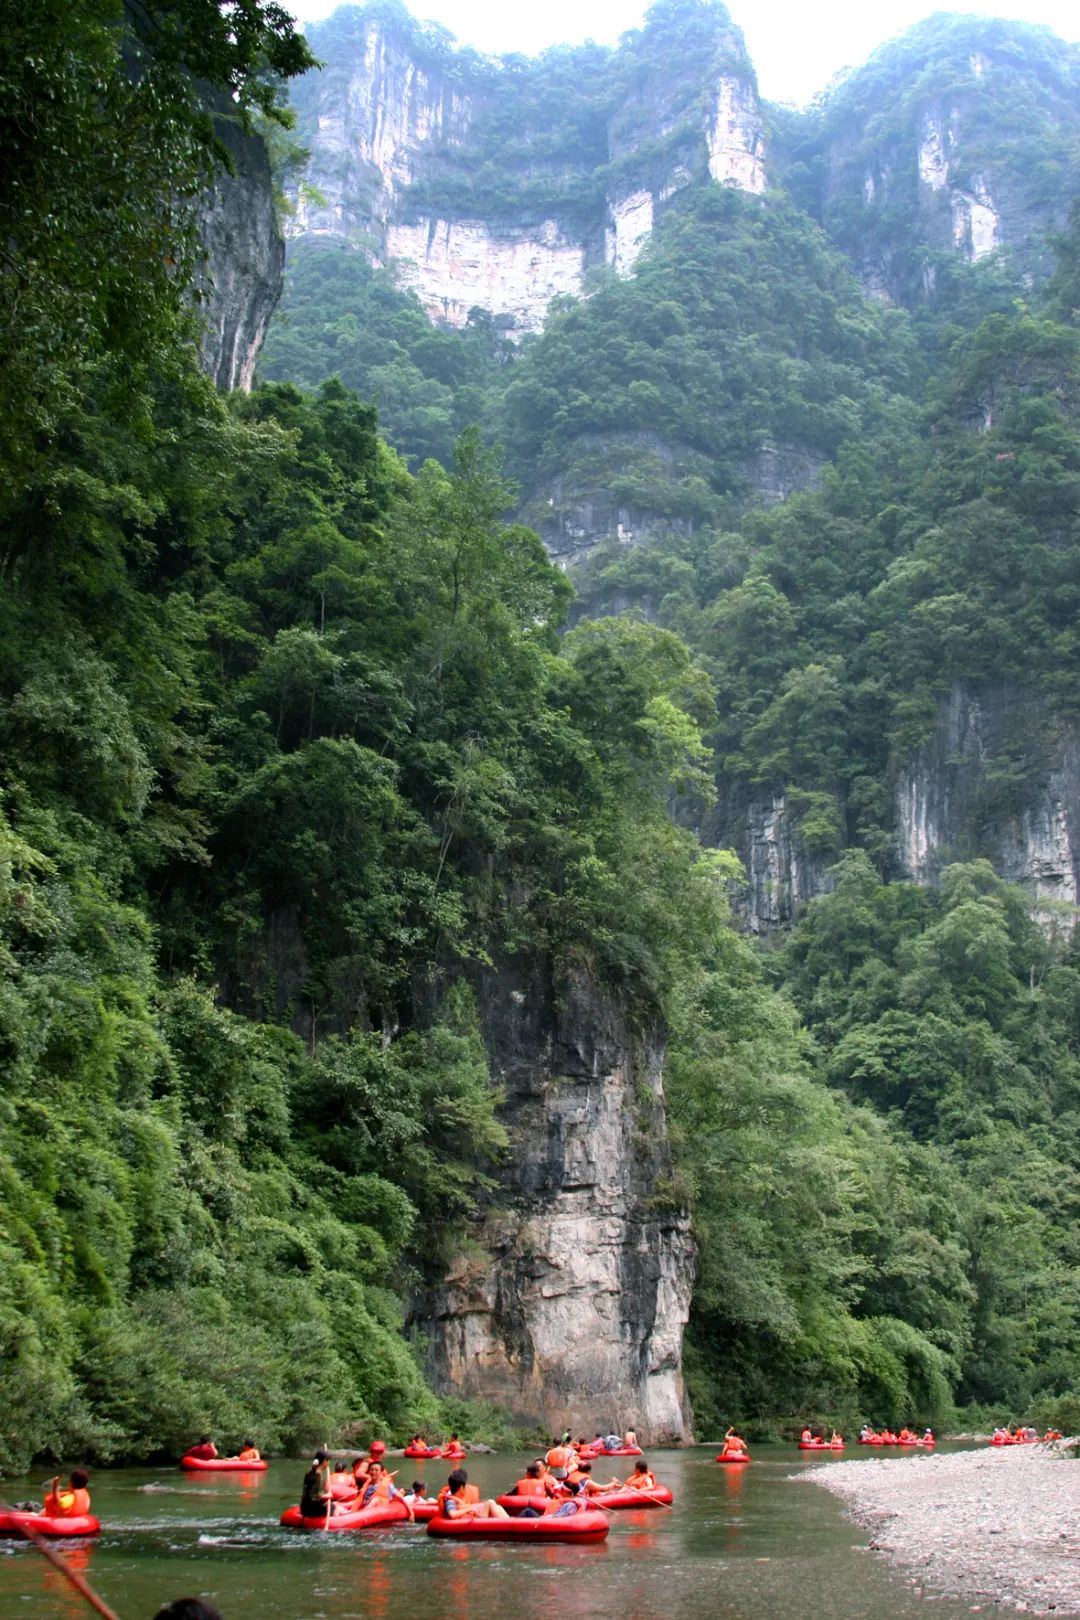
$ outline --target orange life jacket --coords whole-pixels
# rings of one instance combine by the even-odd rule
[[[548,1467],[552,1469],[559,1468],[567,1468],[573,1454],[568,1447],[559,1445],[552,1448],[547,1452],[545,1460]]]
[[[372,1505],[377,1502],[389,1502],[392,1482],[387,1476],[383,1475],[375,1482],[369,1481],[361,1487],[363,1495],[367,1498],[366,1505]]]
[[[261,1460],[259,1450],[255,1447],[242,1449],[238,1454],[239,1460],[246,1460],[250,1461]]]
[[[526,1476],[515,1482],[513,1494],[524,1496],[546,1496],[547,1493],[543,1479]]]
[[[626,1484],[627,1488],[634,1488],[646,1490],[655,1490],[657,1482],[650,1470],[643,1473],[631,1475]]]
[[[90,1495],[86,1489],[79,1488],[49,1492],[45,1497],[43,1507],[44,1514],[48,1517],[56,1518],[71,1517],[83,1517],[90,1513]]]
[[[460,1498],[461,1503],[468,1505],[479,1503],[480,1498],[478,1485],[466,1484]],[[444,1485],[439,1491],[437,1499],[440,1512],[442,1512],[446,1500],[450,1494],[450,1489],[448,1485]]]

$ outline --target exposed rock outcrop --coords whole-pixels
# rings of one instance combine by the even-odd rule
[[[457,1255],[440,1287],[418,1304],[417,1316],[430,1336],[429,1373],[438,1389],[494,1402],[515,1421],[547,1428],[633,1425],[648,1443],[682,1440],[689,1426],[681,1369],[681,1349],[695,1264],[687,1217],[672,1185],[662,1090],[663,1043],[657,1034],[634,1035],[614,1002],[584,974],[554,984],[543,964],[518,964],[488,976],[480,988],[481,1016],[496,1078],[506,1091],[505,1115],[513,1145],[500,1196],[477,1226],[475,1249]]]
[[[611,179],[589,208],[560,209],[556,183],[547,209],[467,206],[446,183],[445,159],[470,139],[482,142],[501,79],[516,68],[458,53],[386,13],[356,8],[311,31],[314,50],[328,60],[325,73],[310,74],[293,93],[312,158],[290,230],[296,238],[356,247],[380,262],[396,262],[403,282],[414,288],[432,319],[461,327],[475,305],[493,313],[513,336],[539,330],[552,297],[581,291],[588,268],[604,263],[628,275],[668,200],[689,183],[709,177],[756,195],[766,190],[763,123],[752,70],[740,35],[719,5],[710,15],[697,78],[655,69],[639,76],[632,94],[618,88],[621,56],[634,51],[634,35],[611,56],[611,111],[598,152],[568,160],[568,172],[583,173],[587,161],[611,165]],[[540,154],[552,138],[542,122],[527,130]],[[523,176],[546,170],[546,158],[524,158]]]
[[[1053,268],[1046,233],[1062,228],[1071,195],[1069,186],[1034,183],[1031,165],[1035,151],[1043,178],[1057,169],[1063,181],[1080,151],[1080,52],[1038,29],[980,18],[932,18],[881,49],[837,90],[825,108],[826,149],[823,218],[829,232],[849,253],[868,291],[912,304],[934,293],[941,263],[955,255],[974,263],[1004,246],[1025,275],[1039,281]]]
[[[1076,903],[1080,889],[1080,739],[1073,724],[1054,721],[1038,698],[1003,687],[980,689],[957,686],[945,701],[934,733],[897,778],[895,797],[897,856],[904,875],[920,883],[933,882],[947,862],[986,856],[1005,880],[1025,886],[1038,900]]]
[[[204,324],[201,354],[203,368],[223,390],[250,390],[258,355],[283,287],[285,244],[276,215],[270,164],[265,144],[259,135],[245,133],[233,117],[223,112],[215,117],[216,133],[230,154],[234,173],[220,171],[213,192],[200,207],[199,227],[207,258],[201,282],[200,314]]]

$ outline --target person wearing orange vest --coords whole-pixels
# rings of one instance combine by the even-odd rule
[[[808,1426],[802,1430],[800,1437],[801,1443],[806,1444],[811,1442],[813,1438],[812,1429]]]
[[[576,1454],[571,1447],[558,1440],[554,1440],[546,1455],[545,1461],[553,1477],[559,1481],[565,1480],[572,1464],[576,1463]]]
[[[656,1489],[657,1482],[643,1457],[635,1463],[633,1471],[624,1483],[626,1488],[651,1491]]]
[[[51,1490],[44,1496],[43,1511],[44,1515],[51,1518],[67,1518],[84,1517],[90,1513],[90,1497],[87,1487],[90,1473],[83,1469],[77,1468],[71,1471],[69,1488],[61,1489],[59,1475],[53,1479]]]
[[[620,1481],[614,1478],[605,1485],[600,1484],[592,1478],[591,1461],[578,1461],[568,1474],[566,1485],[573,1488],[578,1495],[584,1496],[601,1494],[607,1490],[619,1487]]]
[[[245,1461],[257,1461],[261,1460],[260,1452],[251,1439],[245,1439],[238,1454],[238,1460]]]
[[[540,1498],[548,1498],[557,1495],[556,1485],[545,1478],[543,1463],[533,1461],[527,1466],[526,1475],[516,1481],[513,1488],[513,1494],[523,1496],[534,1496]]]
[[[449,1476],[445,1498],[440,1492],[440,1512],[450,1518],[506,1519],[510,1516],[505,1509],[492,1499],[481,1501],[477,1490],[475,1499],[469,1500],[466,1493],[470,1490],[464,1470],[454,1470]]]
[[[409,1521],[415,1520],[412,1505],[396,1487],[392,1478],[380,1461],[372,1460],[370,1464],[366,1484],[362,1490],[360,1501],[361,1508],[377,1505],[388,1505],[391,1501],[400,1497],[406,1507]]]
[[[741,1455],[746,1453],[746,1441],[730,1425],[725,1433],[723,1451],[730,1455],[734,1454]]]
[[[472,1506],[480,1502],[479,1490],[477,1486],[469,1484],[466,1470],[458,1469],[451,1472],[445,1485],[440,1489],[437,1499],[440,1514],[445,1511],[445,1505],[451,1493],[455,1481],[459,1480],[462,1485],[461,1499],[463,1504]]]

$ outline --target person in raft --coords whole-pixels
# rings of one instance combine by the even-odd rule
[[[623,1444],[624,1448],[629,1449],[636,1447],[638,1444],[635,1431],[628,1429],[623,1436]]]
[[[733,1427],[729,1426],[725,1433],[723,1451],[730,1453],[745,1453],[747,1448],[744,1440]]]
[[[624,1483],[626,1488],[647,1491],[655,1490],[657,1481],[644,1458],[638,1458],[631,1473]]]
[[[622,1483],[613,1477],[608,1483],[603,1485],[594,1480],[591,1473],[592,1463],[586,1460],[578,1462],[568,1475],[565,1485],[577,1494],[583,1496],[603,1494],[607,1490],[619,1488]]]
[[[403,1494],[403,1499],[409,1507],[421,1504],[426,1505],[435,1500],[427,1497],[425,1481],[420,1480],[414,1480],[408,1489]]]
[[[45,1516],[52,1518],[70,1518],[87,1516],[90,1511],[90,1496],[88,1491],[89,1473],[86,1469],[76,1468],[71,1471],[69,1486],[65,1489],[61,1488],[59,1475],[53,1479],[51,1489],[45,1494],[42,1510]]]
[[[252,1462],[261,1460],[261,1455],[259,1450],[256,1446],[253,1439],[247,1437],[243,1442],[238,1454],[238,1460]]]
[[[338,1510],[332,1498],[330,1486],[329,1452],[324,1448],[319,1448],[315,1453],[310,1467],[304,1475],[300,1507],[302,1516],[306,1518],[321,1518]]]
[[[801,1432],[800,1437],[800,1442],[805,1444],[811,1442],[813,1439],[813,1434],[810,1427],[806,1425]]]
[[[554,1439],[545,1459],[547,1467],[551,1474],[556,1480],[561,1481],[566,1479],[570,1467],[576,1460],[576,1453],[563,1441]]]
[[[213,1440],[209,1435],[204,1435],[197,1445],[191,1446],[188,1450],[187,1455],[202,1460],[215,1460],[219,1455]]]
[[[382,1440],[377,1438],[371,1441],[368,1453],[365,1457],[357,1459],[353,1465],[353,1476],[358,1488],[362,1488],[368,1479],[371,1466],[374,1462],[383,1463],[386,1451],[386,1443]]]
[[[453,1470],[449,1476],[447,1494],[442,1505],[443,1514],[450,1518],[505,1519],[510,1517],[505,1509],[492,1499],[469,1502],[465,1497],[468,1486],[467,1476],[463,1470]]]
[[[400,1497],[405,1504],[410,1522],[414,1519],[412,1507],[394,1483],[392,1477],[381,1462],[372,1459],[369,1469],[367,1482],[361,1493],[360,1507],[364,1508],[378,1504],[387,1504],[391,1501]]]
[[[546,1475],[545,1466],[541,1461],[534,1461],[527,1466],[526,1474],[517,1480],[513,1487],[513,1495],[535,1497],[539,1499],[551,1499],[559,1494],[557,1485]]]

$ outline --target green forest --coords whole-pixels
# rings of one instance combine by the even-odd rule
[[[341,249],[293,253],[286,306],[252,394],[221,396],[198,369],[199,200],[224,159],[197,85],[229,95],[245,128],[288,130],[287,87],[312,61],[284,11],[250,0],[230,31],[213,0],[162,0],[152,39],[132,9],[47,0],[4,30],[0,77],[6,93],[0,380],[0,1470],[75,1454],[104,1461],[172,1455],[205,1428],[273,1450],[443,1426],[490,1437],[504,1420],[429,1389],[408,1300],[500,1198],[508,1140],[477,1009],[484,978],[514,955],[592,977],[622,1004],[640,1037],[662,1026],[675,1175],[655,1201],[691,1211],[699,1262],[685,1359],[697,1424],[776,1434],[794,1420],[934,1423],[1080,1419],[1080,975],[1071,916],[1040,912],[973,850],[959,850],[932,889],[898,880],[888,787],[956,682],[1021,681],[1048,732],[1076,718],[1080,649],[1080,218],[1046,250],[1056,267],[1037,285],[1008,263],[974,267],[917,311],[867,301],[814,212],[809,164],[766,204],[702,183],[670,209],[631,280],[604,279],[517,350],[480,310],[460,333],[435,329],[391,273]],[[714,799],[740,784],[785,791],[833,886],[762,946],[740,926],[740,863],[694,836]],[[644,502],[664,520],[650,547],[599,549],[571,582],[526,522],[554,471]],[[821,461],[816,487],[768,510],[755,504],[747,467],[764,439],[796,438]],[[987,803],[1014,803],[1033,768],[1028,731],[987,770]],[[660,465],[639,436],[659,420],[681,451]]]

